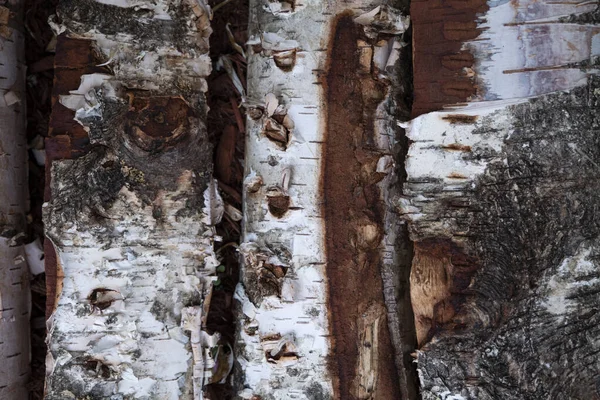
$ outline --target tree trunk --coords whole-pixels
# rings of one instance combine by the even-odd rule
[[[407,376],[402,355],[406,352],[396,313],[396,293],[389,286],[384,297],[382,278],[393,258],[389,251],[395,240],[382,231],[387,215],[382,188],[391,182],[380,182],[392,168],[390,154],[394,144],[395,125],[391,116],[397,108],[392,70],[399,56],[400,36],[408,22],[397,10],[368,1],[339,4],[322,2],[254,1],[251,6],[248,76],[249,110],[244,197],[244,229],[241,250],[244,260],[242,282],[236,293],[241,305],[237,359],[242,398],[283,398],[292,392],[295,398],[391,399],[415,396],[414,385],[407,389]],[[399,369],[395,366],[394,353],[400,354]],[[391,336],[388,325],[395,329]]]
[[[30,344],[29,319],[31,306],[29,284],[29,269],[25,259],[24,244],[26,237],[26,216],[29,207],[27,179],[27,158],[25,89],[24,43],[22,17],[23,1],[17,1],[7,6],[0,6],[0,73],[1,77],[0,116],[2,123],[0,130],[0,398],[20,400],[29,398],[28,382],[30,375]]]
[[[402,14],[404,3],[253,0],[250,5],[247,93],[243,93],[249,116],[246,143],[241,284],[235,289],[239,307],[236,352],[237,396],[246,399],[417,399],[525,399],[600,399],[597,296],[600,282],[596,264],[600,250],[597,199],[600,162],[600,81],[597,75],[600,37],[597,4],[433,0],[413,1],[414,103],[411,109],[409,45],[403,42],[408,20]],[[218,340],[202,330],[217,260],[213,247],[213,227],[224,210],[211,176],[211,153],[205,126],[209,10],[196,0],[61,0],[52,132],[47,143],[52,192],[45,213],[47,233],[56,251],[56,265],[47,260],[49,281],[57,302],[50,304],[47,398],[202,398],[202,386],[228,374],[212,359]],[[411,355],[415,347],[418,378]]]
[[[599,288],[598,261],[600,230],[598,225],[600,82],[595,68],[600,54],[597,4],[545,3],[524,0],[503,3],[436,1],[415,1],[411,7],[414,26],[415,116],[460,101],[452,110],[425,113],[407,124],[407,137],[412,141],[406,161],[407,178],[398,207],[409,222],[414,249],[411,277],[411,295],[419,347],[417,358],[422,399],[594,399],[600,397],[597,295]]]
[[[61,0],[57,13],[60,19],[55,92],[57,98],[52,117],[52,131],[47,146],[52,163],[50,200],[45,209],[46,232],[56,251],[57,265],[47,264],[49,275],[55,276],[56,300],[50,307],[46,399],[92,398],[202,399],[202,386],[211,381],[212,366],[209,348],[218,342],[203,331],[214,273],[219,263],[213,250],[213,225],[219,221],[223,208],[212,177],[212,153],[206,130],[205,77],[210,73],[208,9],[201,2]]]

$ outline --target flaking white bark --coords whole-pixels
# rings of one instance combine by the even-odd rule
[[[326,264],[322,189],[323,144],[325,139],[325,95],[322,85],[327,66],[329,35],[338,13],[349,12],[357,17],[376,8],[374,2],[354,2],[337,4],[314,0],[298,2],[256,0],[250,3],[250,38],[248,49],[248,98],[249,114],[246,143],[243,234],[240,249],[243,261],[242,280],[236,291],[236,298],[241,304],[238,329],[237,356],[241,383],[240,398],[250,399],[256,396],[267,399],[326,399],[334,397],[334,377],[330,372],[327,359],[336,355],[331,353],[331,333],[328,320]],[[370,388],[377,379],[377,373],[370,364],[377,351],[376,342],[370,350],[364,347],[357,364],[343,367],[349,369],[358,368],[356,386]],[[397,59],[395,40],[375,48],[374,66],[382,70]],[[386,311],[378,309],[372,320],[365,319],[363,339],[377,337],[376,331],[388,328],[379,324],[377,316]],[[379,148],[387,153],[391,143],[382,134],[390,132],[383,120],[376,128]],[[408,20],[403,16],[391,29],[400,34]],[[382,172],[388,172],[391,166],[382,161]],[[368,72],[372,66],[370,57],[366,66]],[[377,117],[386,114],[382,108]]]
[[[237,355],[243,384],[240,397],[249,399],[255,396],[279,399],[291,394],[299,399],[328,398],[332,396],[332,383],[326,366],[330,348],[329,339],[323,229],[319,192],[323,134],[320,124],[323,114],[322,93],[316,72],[325,69],[326,45],[331,16],[323,15],[328,6],[320,1],[308,1],[293,11],[282,11],[277,7],[288,3],[257,0],[250,4],[250,43],[261,47],[258,52],[248,50],[248,92],[250,100],[262,105],[270,99],[260,120],[248,119],[245,162],[244,213],[241,251],[243,258],[242,282],[237,288],[236,297],[241,303],[238,332]],[[289,138],[283,138],[285,150],[263,132],[264,118],[270,118],[279,104],[293,123]],[[266,263],[282,267],[288,271],[278,284],[282,292],[262,295],[258,278]],[[281,219],[268,211],[267,192],[270,188],[289,198],[293,210],[285,210]],[[296,356],[279,361],[266,358],[273,350],[273,342],[292,347]],[[274,52],[286,52],[292,60],[287,62],[289,72],[277,66]],[[274,167],[268,163],[269,157],[278,162]],[[290,368],[298,372],[293,376],[288,373]]]
[[[211,176],[211,153],[205,126],[205,79],[211,68],[208,54],[208,9],[196,1],[74,1],[62,0],[57,11],[63,23],[56,29],[72,36],[91,40],[110,68],[110,74],[83,75],[79,89],[59,101],[76,112],[75,119],[88,130],[93,149],[79,159],[55,161],[52,167],[52,201],[45,205],[46,232],[57,252],[60,271],[55,310],[48,322],[48,342],[46,399],[61,399],[91,397],[101,399],[201,399],[203,386],[211,381],[213,364],[208,347],[216,345],[216,340],[203,331],[215,270],[219,263],[213,249],[214,226],[224,211]]]
[[[30,311],[29,270],[25,257],[24,247],[26,222],[26,214],[28,210],[27,149],[25,129],[26,120],[24,46],[23,27],[21,21],[24,1],[17,1],[0,8],[0,119],[2,123],[0,127],[0,398],[20,400],[29,398],[29,391],[27,385],[30,375],[30,356],[29,325]]]

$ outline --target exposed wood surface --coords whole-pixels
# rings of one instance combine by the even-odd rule
[[[383,207],[382,196],[377,185],[384,175],[376,170],[380,154],[374,120],[378,105],[384,97],[387,90],[385,83],[374,79],[370,73],[370,57],[366,73],[361,70],[358,45],[362,42],[364,48],[370,48],[362,35],[362,27],[356,25],[350,14],[339,16],[333,28],[329,45],[331,50],[326,83],[327,109],[328,114],[326,131],[325,160],[323,167],[324,206],[327,252],[327,271],[329,282],[329,299],[333,339],[333,352],[332,363],[336,368],[339,381],[337,397],[347,399],[400,399],[401,395],[390,337],[383,293],[381,271],[382,255],[380,249],[383,236]]]

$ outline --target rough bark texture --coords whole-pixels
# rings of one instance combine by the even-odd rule
[[[281,399],[291,394],[296,398],[393,399],[415,389],[405,389],[406,376],[402,354],[406,351],[396,334],[393,341],[387,326],[397,327],[396,292],[390,286],[384,296],[381,267],[391,259],[382,226],[387,217],[382,190],[378,184],[392,169],[391,151],[394,132],[389,111],[396,106],[390,99],[386,69],[396,63],[405,21],[395,9],[382,8],[360,22],[354,19],[378,5],[367,1],[339,4],[311,1],[301,3],[255,1],[251,6],[251,33],[248,75],[249,112],[244,201],[244,231],[241,249],[244,259],[243,278],[237,294],[241,307],[237,361],[240,369],[240,397],[249,398]],[[397,370],[394,358],[399,354],[401,369]],[[389,314],[386,310],[386,299],[392,308]]]
[[[469,128],[472,136],[497,139],[500,146],[495,149],[483,140],[462,156],[470,161],[486,160],[484,171],[466,185],[445,186],[442,179],[408,177],[407,190],[424,198],[412,201],[418,208],[419,218],[412,223],[416,252],[414,263],[414,287],[422,289],[432,307],[430,315],[415,308],[426,321],[416,321],[424,325],[418,362],[425,399],[432,399],[446,392],[479,399],[515,398],[589,399],[598,396],[598,331],[598,321],[595,301],[599,283],[595,256],[600,233],[596,220],[598,189],[596,185],[600,94],[598,79],[594,78],[589,84],[566,93],[549,95],[521,104],[493,111]]]
[[[167,1],[104,2],[63,0],[58,6],[59,30],[64,32],[59,45],[64,58],[57,56],[57,100],[52,118],[53,133],[48,145],[52,165],[49,201],[45,209],[46,231],[57,253],[57,265],[47,264],[49,276],[56,276],[56,301],[50,310],[47,399],[92,398],[190,399],[202,397],[202,385],[210,381],[210,367],[205,346],[209,337],[202,332],[211,285],[218,262],[212,248],[213,233],[211,227],[219,218],[223,208],[211,177],[211,151],[204,124],[206,113],[204,94],[210,63],[207,55],[208,15],[199,2]],[[107,65],[99,71],[98,63]]]
[[[599,154],[600,81],[594,68],[599,52],[597,18],[571,4],[520,2],[494,3],[480,19],[469,22],[469,33],[481,32],[475,39],[455,37],[444,30],[445,38],[460,41],[471,52],[477,100],[502,100],[473,103],[451,112],[430,112],[408,123],[407,136],[412,141],[406,162],[407,178],[398,208],[408,219],[415,250],[411,278],[411,294],[420,349],[417,360],[423,399],[592,399],[600,397],[597,295],[599,289],[598,264],[599,227],[597,221]],[[414,17],[420,16],[421,31],[415,28],[415,75],[420,74],[419,63],[428,48],[419,47],[430,40],[424,26],[441,12],[461,21],[458,3],[442,2],[443,11],[433,3],[414,2]],[[443,106],[448,99],[426,100],[427,92],[436,84],[422,80],[426,84],[416,89],[417,113]],[[456,54],[450,45],[447,54],[438,53],[431,64],[445,69],[444,60]],[[464,15],[472,16],[472,6],[465,7]],[[495,68],[488,68],[490,60],[496,60]],[[583,15],[567,17],[575,10]]]
[[[97,67],[104,62],[93,49],[93,40],[72,38],[62,33],[57,39],[55,62],[55,79],[52,96],[52,108],[48,136],[45,142],[46,156],[46,182],[51,182],[52,163],[56,160],[77,158],[83,155],[89,150],[90,142],[88,134],[84,127],[75,120],[75,111],[68,108],[60,103],[60,96],[65,96],[78,89],[80,85],[82,75],[87,74],[102,73],[107,74],[110,70],[105,66]],[[45,240],[44,247],[47,291],[46,318],[50,317],[55,307],[58,266],[54,247],[50,240]],[[49,201],[51,197],[51,188],[49,183],[45,185],[44,201]]]
[[[25,89],[24,41],[22,20],[23,2],[18,1],[0,7],[0,119],[1,123],[0,132],[0,398],[20,400],[29,398],[28,382],[30,375],[30,359],[29,322],[31,306],[29,284],[29,268],[25,258],[23,245],[26,239],[26,217],[29,207],[27,180],[27,161]]]

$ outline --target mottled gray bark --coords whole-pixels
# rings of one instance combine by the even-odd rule
[[[0,197],[0,398],[20,400],[28,398],[29,363],[30,359],[29,323],[30,313],[29,269],[25,257],[23,245],[26,239],[26,214],[29,208],[27,170],[27,147],[25,127],[26,123],[24,45],[22,18],[24,0],[0,7]]]
[[[421,241],[434,233],[460,244],[461,251],[447,251],[446,269],[453,288],[449,302],[436,310],[438,317],[451,307],[456,315],[432,327],[427,340],[433,339],[419,350],[418,362],[424,398],[435,399],[452,393],[467,398],[490,399],[590,399],[599,396],[600,350],[600,317],[598,313],[600,230],[598,210],[600,187],[598,183],[600,154],[600,79],[592,78],[588,85],[563,93],[552,94],[507,108],[508,122],[497,124],[503,117],[500,112],[494,112],[474,124],[473,135],[500,138],[502,145],[496,152],[476,145],[464,158],[486,160],[487,166],[471,187],[446,192],[442,183],[433,179],[426,181],[408,181],[407,188],[429,198],[420,204],[422,216],[413,226],[414,239]]]
[[[468,3],[414,0],[411,7],[414,24],[415,119],[405,125],[410,145],[405,163],[407,175],[397,206],[408,222],[414,245],[410,289],[419,349],[415,356],[424,400],[503,399],[600,399],[600,336],[598,315],[600,228],[598,221],[600,162],[600,77],[597,70],[600,32],[596,3],[554,3],[523,0],[508,2],[473,1]]]

